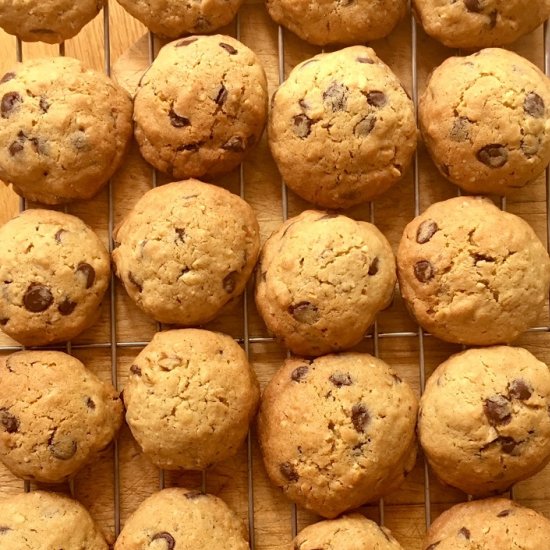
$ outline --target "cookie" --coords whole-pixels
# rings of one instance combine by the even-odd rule
[[[373,550],[403,550],[387,528],[378,526],[377,524],[360,514],[355,513],[333,520],[325,520],[309,526],[302,530],[289,546],[287,550],[316,550],[325,549],[362,550],[366,549]]]
[[[268,328],[288,349],[297,354],[314,356],[351,347],[360,342],[379,311],[390,304],[396,281],[395,259],[389,243],[379,230],[370,223],[353,220],[345,216],[310,210],[288,220],[264,245],[256,277],[256,305]]]
[[[176,0],[117,0],[119,4],[132,15],[140,21],[153,32],[163,37],[176,38],[184,34],[203,33],[209,33],[229,24],[233,20],[244,0],[200,0],[192,2],[180,2]]]
[[[550,535],[550,521],[546,518],[533,510],[521,506],[516,503],[504,498],[493,498],[468,502],[456,505],[439,516],[429,529],[423,545],[423,550],[455,550],[459,549],[499,550],[503,549],[526,550],[541,550],[547,548]]]
[[[183,550],[195,550],[201,548],[232,550],[249,550],[247,533],[244,524],[222,500],[212,495],[182,488],[169,488],[156,493],[145,500],[127,521],[115,545],[115,550],[130,550],[153,547]]]
[[[472,193],[504,195],[524,186],[538,177],[550,162],[550,81],[538,68],[525,59],[512,52],[496,48],[486,49],[467,57],[451,57],[434,71],[419,104],[419,117],[422,133],[430,155],[443,176],[466,191]]]
[[[74,216],[51,210],[31,209],[20,214],[0,227],[0,321],[0,329],[23,345],[36,346],[71,340],[93,324],[99,316],[99,308],[110,279],[110,262],[108,253],[97,235],[82,221]]]
[[[63,548],[63,550],[108,550],[109,547],[100,531],[85,508],[76,501],[60,494],[41,491],[33,491],[12,496],[0,501],[0,547],[4,549],[23,550],[38,550]]]
[[[6,184],[11,183],[16,192],[29,200],[50,204],[59,204],[93,197],[108,181],[120,165],[132,135],[132,101],[125,91],[103,74],[83,67],[80,61],[67,57],[57,57],[32,60],[19,64],[0,78],[0,177]]]
[[[0,358],[0,459],[11,472],[21,478],[47,483],[60,483],[71,477],[111,443],[122,423],[122,404],[115,389],[98,378],[77,359],[67,354],[55,351],[24,351]]]
[[[157,333],[133,362],[124,391],[126,419],[134,437],[145,454],[161,469],[201,470],[235,455],[246,438],[250,422],[255,414],[259,399],[259,387],[254,372],[249,364],[243,349],[229,336],[204,330],[184,329]]]
[[[157,169],[176,178],[215,176],[231,171],[239,165],[253,145],[260,140],[267,114],[267,83],[265,73],[256,55],[242,43],[228,36],[215,35],[202,37],[196,36],[176,41],[164,46],[156,59],[141,80],[135,99],[135,136],[143,157]]]
[[[10,34],[18,36],[21,40],[32,42],[40,41],[53,44],[62,42],[77,35],[82,28],[97,15],[104,5],[106,0],[80,0],[67,2],[67,0],[25,1],[0,0],[0,27]]]
[[[472,495],[486,495],[507,490],[514,484],[533,475],[544,468],[550,457],[550,370],[525,349],[498,346],[484,349],[473,349],[454,355],[438,367],[428,381],[420,404],[419,423],[419,435],[421,444],[433,470],[442,481]]]
[[[367,354],[344,353],[306,360],[298,358],[288,359],[267,386],[262,397],[258,425],[258,436],[268,476],[292,501],[324,517],[332,518],[346,511],[382,497],[400,486],[406,476],[414,467],[416,456],[415,430],[417,407],[417,400],[410,387],[384,362]]]
[[[268,125],[269,145],[280,172],[287,185],[305,200],[326,208],[347,208],[376,198],[400,180],[410,164],[416,147],[417,132],[413,105],[398,79],[369,47],[355,46],[331,53],[318,55],[298,65],[274,94]]]
[[[346,1],[336,0],[328,0],[321,2],[310,2],[291,0],[267,0],[266,6],[269,13],[276,23],[284,26],[296,34],[301,38],[313,44],[322,46],[335,43],[346,44],[357,44],[382,38],[389,34],[406,12],[407,6],[406,0],[392,0],[386,1],[382,4],[368,0]]]
[[[547,19],[550,15],[550,3],[546,0],[463,0],[452,2],[441,0],[413,0],[416,14],[426,33],[450,48],[460,48],[471,49],[507,45],[533,30]]]
[[[116,271],[129,295],[144,312],[163,323],[191,326],[206,323],[218,315],[225,305],[242,293],[255,265],[259,252],[259,227],[252,208],[241,198],[221,188],[194,180],[187,180],[168,184],[149,191],[137,203],[131,212],[115,231],[115,248],[113,255]]]
[[[499,209],[487,199],[479,197],[459,197],[434,204],[406,226],[397,254],[398,276],[402,295],[411,313],[423,328],[445,341],[469,345],[488,345],[511,342],[537,322],[548,296],[550,280],[550,260],[544,247],[531,227],[523,219]]]

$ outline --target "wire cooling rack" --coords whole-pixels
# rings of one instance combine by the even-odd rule
[[[149,341],[118,340],[117,335],[118,324],[117,319],[115,274],[111,274],[109,328],[109,341],[48,346],[35,349],[59,349],[71,354],[73,350],[86,349],[110,349],[111,379],[114,386],[118,385],[118,360],[119,350],[125,348],[142,349]],[[426,381],[425,339],[431,336],[419,327],[412,331],[380,331],[376,320],[371,330],[364,338],[371,340],[374,355],[379,357],[380,339],[397,338],[417,339],[420,388],[422,392]],[[252,437],[249,433],[246,444],[247,455],[248,521],[251,550],[256,549],[254,496],[253,447]],[[249,299],[247,290],[244,295],[242,313],[242,338],[235,338],[244,348],[248,357],[250,353],[250,345],[274,342],[274,337],[251,336],[249,318]],[[113,458],[113,503],[115,536],[121,529],[120,476],[120,462],[119,445],[115,440]],[[411,34],[411,65],[412,97],[414,104],[418,106],[418,39],[417,24],[414,17],[410,16]],[[107,75],[111,76],[111,34],[108,3],[106,3],[103,14],[104,70]],[[420,176],[420,165],[417,151],[413,160],[414,214],[418,215],[421,209]],[[426,527],[430,526],[432,513],[431,509],[430,474],[426,461],[424,463],[424,514]],[[279,84],[285,80],[285,30],[279,26],[277,42]],[[108,191],[108,231],[109,251],[112,252],[115,211],[113,187],[109,182]],[[550,29],[547,23],[544,29],[544,67],[546,75],[550,75]],[[546,225],[547,243],[550,243],[550,170],[546,170]],[[285,221],[289,215],[289,200],[286,185],[281,180],[281,192],[282,217]],[[296,505],[291,504],[291,535],[295,536],[298,529],[298,511]],[[149,32],[148,39],[149,61],[154,61],[156,47],[156,36]],[[245,173],[242,164],[238,172],[240,196],[245,199]],[[23,49],[21,39],[15,38],[16,61],[23,61]],[[12,352],[25,349],[17,345],[0,345],[0,352]],[[385,518],[384,500],[378,502],[379,523],[383,525]],[[235,38],[241,39],[241,19],[238,14],[235,23]],[[540,326],[530,329],[530,333],[550,333],[550,326]],[[165,488],[165,473],[160,469],[157,483],[160,489]],[[375,223],[375,203],[369,203],[370,223]],[[151,170],[151,187],[157,187],[157,171]],[[207,491],[207,472],[202,472],[202,490]],[[31,490],[30,482],[24,481],[22,489],[26,492]],[[65,56],[65,43],[60,43],[58,53]],[[20,199],[20,211],[26,208],[26,200]],[[74,496],[74,485],[72,481],[68,483],[70,491]],[[506,199],[501,199],[500,207],[506,210]],[[157,323],[157,330],[162,330],[162,326]]]

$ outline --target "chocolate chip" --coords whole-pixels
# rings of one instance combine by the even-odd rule
[[[377,274],[379,270],[379,258],[375,257],[372,261],[369,267],[368,274],[369,276],[373,276]]]
[[[522,379],[514,379],[508,386],[508,394],[510,398],[517,399],[524,401],[528,400],[532,396],[533,390],[529,383]]]
[[[279,469],[281,474],[290,482],[295,482],[299,480],[299,476],[294,466],[290,462],[285,462],[280,465]]]
[[[419,244],[424,244],[430,241],[433,236],[439,229],[439,228],[436,222],[430,219],[422,222],[419,226],[417,230],[416,237],[416,242]]]
[[[478,151],[476,156],[479,161],[491,168],[499,168],[505,165],[508,160],[508,153],[505,147],[499,144],[491,144],[484,147]]]
[[[178,42],[175,47],[184,47],[189,45],[195,42],[199,39],[195,38],[186,38],[188,39],[184,39]]]
[[[0,325],[3,326],[7,325],[8,321],[9,323],[9,318],[4,318],[0,319]]]
[[[447,177],[450,177],[450,169],[448,165],[444,164],[443,164],[439,166],[440,171]]]
[[[195,142],[187,144],[178,147],[176,151],[198,151],[200,148],[204,143],[205,142]]]
[[[31,283],[27,289],[23,297],[23,304],[28,311],[35,313],[43,312],[49,308],[53,302],[54,298],[49,288],[39,283]]]
[[[95,281],[96,275],[95,269],[89,264],[85,262],[82,262],[78,264],[75,274],[81,275],[85,278],[86,284],[85,288],[88,289],[92,287]]]
[[[294,317],[294,319],[300,323],[310,324],[310,325],[314,324],[318,321],[320,317],[318,309],[315,305],[308,301],[304,301],[293,305],[289,306],[288,310],[290,314]]]
[[[223,83],[221,83],[214,100],[216,104],[220,107],[224,105],[227,99],[228,95],[228,91],[226,87],[225,87]]]
[[[63,229],[59,229],[55,234],[54,237],[56,241],[56,242],[61,243],[62,241],[61,237],[62,237],[63,234],[67,232],[67,231]]]
[[[545,106],[544,101],[541,96],[534,92],[531,92],[526,95],[523,107],[525,112],[529,115],[535,118],[543,118],[545,111]]]
[[[133,273],[132,272],[128,272],[128,278],[131,284],[135,286],[138,290],[140,292],[144,291],[142,286],[136,279]]]
[[[358,433],[364,433],[370,421],[370,415],[367,408],[363,403],[359,403],[352,406],[352,412],[351,416],[353,425],[355,429]]]
[[[338,218],[340,215],[341,214],[333,213],[327,213],[318,218],[316,221],[320,221],[325,220]]]
[[[403,381],[401,377],[400,377],[396,374],[392,373],[391,375],[395,382],[398,383],[402,383]]]
[[[291,375],[291,379],[296,382],[298,382],[305,378],[309,370],[308,366],[303,365],[303,366],[298,367],[292,371]]]
[[[356,61],[360,63],[367,64],[374,64],[374,61],[368,57],[366,56],[361,56],[356,58]]]
[[[496,10],[494,10],[489,13],[489,27],[490,29],[494,29],[496,27],[498,18],[498,11]]]
[[[222,145],[222,149],[229,151],[240,153],[244,151],[246,147],[243,138],[239,136],[232,136],[226,143]]]
[[[512,511],[511,509],[506,509],[504,510],[503,510],[497,514],[497,517],[501,518],[505,517],[509,517],[507,516],[511,515]]]
[[[354,129],[354,134],[361,137],[366,137],[371,133],[374,128],[377,121],[377,117],[373,114],[369,114],[357,123]]]
[[[492,263],[496,262],[495,261],[495,257],[494,259],[492,256],[480,253],[475,253],[471,255],[474,259],[474,262],[476,265],[481,262]]]
[[[18,92],[9,92],[4,95],[0,103],[0,113],[2,116],[2,118],[8,118],[12,111],[17,108],[18,104],[22,102],[22,98]]]
[[[292,127],[293,131],[298,137],[302,138],[306,138],[311,132],[311,127],[313,122],[306,114],[300,114],[293,117],[292,122],[293,126]]]
[[[235,291],[238,273],[237,271],[233,271],[224,277],[222,284],[223,288],[224,289],[226,293],[231,294]]]
[[[130,371],[131,373],[137,376],[141,376],[142,375],[142,371],[140,367],[137,365],[133,364],[132,366],[131,364]]]
[[[442,541],[438,541],[436,542],[431,544],[424,550],[434,550],[441,542]]]
[[[15,78],[16,76],[17,75],[13,72],[9,72],[5,74],[4,75],[0,80],[0,84],[6,83],[7,82]]]
[[[58,310],[61,314],[65,316],[69,315],[73,312],[76,307],[77,303],[70,300],[70,299],[66,298],[58,307]]]
[[[8,150],[11,156],[14,156],[24,150],[24,145],[19,141],[15,141],[9,146]]]
[[[339,388],[343,386],[348,386],[352,385],[352,381],[350,373],[334,373],[328,378],[335,386]]]
[[[224,43],[220,42],[219,45],[221,47],[225,50],[231,55],[235,55],[238,53],[236,49],[232,46],[226,43]]]
[[[20,422],[18,418],[11,413],[5,408],[0,408],[0,425],[6,432],[10,434],[18,432],[20,426]]]
[[[485,399],[483,407],[485,415],[492,426],[496,426],[508,424],[511,420],[511,413],[510,402],[504,395],[495,395],[486,399]]]
[[[94,410],[96,409],[96,405],[92,398],[88,397],[85,400],[86,407],[92,410]]]
[[[458,535],[468,540],[470,539],[471,535],[471,534],[470,530],[465,527],[463,527],[459,530]]]
[[[332,110],[332,112],[343,111],[346,109],[347,104],[348,88],[344,85],[333,81],[323,93],[323,100],[326,108]]]
[[[178,240],[182,242],[185,242],[186,232],[184,228],[175,228],[175,231],[177,235],[176,240],[177,241]]]
[[[368,104],[375,107],[379,108],[384,107],[387,103],[387,97],[384,92],[380,91],[371,91],[366,94]]]
[[[482,11],[483,7],[481,1],[482,0],[463,0],[465,6],[467,10],[471,12],[478,13]]]
[[[156,534],[152,537],[151,541],[159,540],[161,539],[166,541],[166,544],[167,550],[172,550],[174,549],[176,544],[175,540],[172,535],[166,532],[161,532]]]
[[[539,152],[540,148],[540,142],[538,137],[534,135],[529,135],[522,138],[520,146],[523,153],[527,158],[531,158]]]
[[[69,460],[76,454],[77,450],[77,443],[72,439],[68,437],[62,437],[58,440],[54,442],[55,435],[55,431],[50,440],[48,448],[51,454],[56,458],[60,460]]]
[[[466,117],[461,116],[455,119],[452,127],[450,131],[450,137],[452,141],[458,142],[462,142],[467,141],[470,137],[470,128],[471,124],[470,120]]]
[[[414,269],[414,273],[417,280],[422,283],[426,283],[430,281],[434,277],[435,273],[434,269],[432,265],[429,261],[425,260],[421,260],[415,264]]]
[[[4,526],[0,526],[0,534],[4,534],[12,530],[10,527]]]
[[[504,453],[512,455],[514,452],[518,444],[512,437],[500,436],[497,440],[501,447],[501,449]]]
[[[50,103],[46,100],[46,98],[42,96],[40,99],[39,104],[39,106],[41,110],[43,113],[47,113],[50,107]]]
[[[189,500],[195,500],[206,496],[205,494],[200,491],[196,490],[192,490],[185,493],[185,497]]]
[[[175,112],[173,107],[171,107],[169,113],[170,122],[173,127],[177,128],[181,128],[186,127],[190,125],[190,120],[186,117],[179,115]]]

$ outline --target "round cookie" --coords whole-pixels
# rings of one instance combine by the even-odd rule
[[[163,469],[201,470],[235,455],[244,441],[259,401],[259,385],[243,349],[229,336],[204,330],[184,329],[157,333],[133,362],[124,392],[126,419],[133,435],[144,452],[154,464]]]
[[[22,0],[0,0],[0,26],[8,33],[18,36],[21,40],[31,42],[40,41],[53,44],[62,42],[77,35],[82,28],[97,15],[105,4],[105,0],[48,0],[44,1]]]
[[[137,203],[132,211],[116,229],[114,237],[116,248],[113,253],[116,271],[130,296],[142,310],[160,322],[188,326],[203,324],[217,316],[225,305],[242,293],[255,265],[259,252],[259,227],[252,208],[241,198],[221,188],[194,180],[187,180],[168,184],[149,191]]]
[[[347,1],[335,0],[325,0],[321,2],[310,2],[303,0],[266,0],[266,6],[269,13],[276,23],[283,25],[303,39],[313,44],[322,46],[335,43],[356,44],[382,38],[388,35],[404,15],[407,8],[407,0],[386,0],[382,4],[368,0]]]
[[[51,210],[32,209],[22,213],[0,227],[0,257],[0,327],[8,335],[24,345],[35,346],[71,340],[93,324],[99,315],[99,308],[110,279],[110,264],[109,255],[99,238],[84,222],[74,216]]]
[[[157,547],[181,550],[195,550],[201,548],[232,550],[249,550],[247,531],[244,524],[222,500],[212,495],[181,488],[169,488],[153,494],[143,502],[127,521],[115,545],[115,550],[131,550],[142,548],[154,547],[157,540],[163,541]]]
[[[228,172],[237,167],[250,149],[261,137],[267,115],[267,83],[265,73],[256,55],[242,43],[228,36],[216,35],[202,37],[196,36],[173,42],[163,47],[157,58],[142,78],[135,99],[135,136],[143,157],[157,169],[176,178],[215,176]]]
[[[0,500],[0,546],[5,549],[30,550],[58,549],[69,550],[108,550],[109,547],[102,534],[85,508],[77,501],[60,494],[36,490],[28,493],[22,493]]]
[[[550,2],[546,0],[463,0],[452,2],[445,0],[414,0],[414,7],[416,14],[426,33],[451,48],[460,48],[471,49],[507,45],[533,30],[547,19],[550,15]]]
[[[414,466],[416,457],[415,431],[417,407],[417,400],[409,385],[403,381],[382,361],[367,354],[344,353],[307,360],[298,358],[288,359],[266,387],[261,402],[258,425],[258,436],[268,476],[292,501],[324,517],[332,518],[346,511],[382,497],[399,487]]]
[[[351,347],[360,342],[378,312],[391,303],[396,281],[395,259],[389,243],[379,230],[370,223],[353,220],[345,216],[315,211],[306,211],[296,217],[289,219],[264,245],[256,279],[256,305],[268,328],[289,349],[296,354],[314,356]]]
[[[448,59],[434,71],[419,102],[419,120],[423,136],[431,157],[443,176],[467,192],[485,194],[493,193],[503,195],[523,186],[540,176],[550,161],[550,81],[536,66],[513,52],[496,48],[486,49],[467,57],[453,57]]]
[[[11,183],[16,192],[29,200],[50,204],[57,204],[93,197],[108,181],[120,165],[132,135],[132,101],[125,91],[103,74],[83,67],[80,61],[67,57],[57,57],[32,60],[19,64],[0,78],[0,177],[6,184]]]
[[[330,53],[318,55],[298,65],[274,94],[269,120],[269,145],[282,177],[290,188],[303,198],[324,208],[347,208],[376,198],[401,179],[410,164],[416,147],[417,133],[413,104],[395,75],[376,55],[372,49],[360,45]]]
[[[210,33],[228,24],[233,20],[244,0],[201,0],[190,2],[183,2],[176,0],[117,0],[128,12],[139,20],[153,32],[164,37],[176,38],[184,34],[197,33]]]
[[[547,548],[550,535],[550,521],[546,518],[533,510],[521,506],[516,503],[504,498],[492,498],[483,500],[476,500],[456,505],[439,516],[431,526],[424,541],[423,550],[455,550],[462,549],[493,550],[509,549],[520,550],[540,550]]]
[[[288,547],[288,550],[320,550],[326,548],[348,550],[402,550],[401,546],[393,537],[388,529],[380,526],[360,514],[355,513],[332,520],[327,520],[316,523],[303,529]]]
[[[22,351],[0,359],[0,459],[11,472],[21,478],[48,483],[60,483],[71,477],[101,451],[106,448],[115,436],[122,423],[122,404],[115,389],[98,378],[77,359],[64,353],[53,351]]]
[[[438,367],[428,381],[421,400],[418,426],[420,442],[433,470],[442,481],[472,495],[486,495],[507,490],[515,483],[527,478],[542,470],[550,458],[550,372],[547,366],[523,348],[499,347],[473,349],[454,355]]]
[[[479,197],[459,197],[434,204],[406,226],[397,254],[398,274],[401,293],[411,313],[422,327],[442,340],[469,345],[488,345],[511,342],[537,322],[548,296],[550,280],[550,260],[544,247],[529,224],[515,215],[502,211],[487,199]]]

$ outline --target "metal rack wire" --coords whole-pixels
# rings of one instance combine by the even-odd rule
[[[141,349],[147,345],[148,341],[118,341],[117,333],[116,286],[115,275],[111,275],[109,314],[109,342],[44,346],[38,349],[61,349],[70,353],[74,350],[110,349],[112,385],[118,387],[118,357],[119,349]],[[426,381],[426,362],[425,339],[432,336],[419,327],[414,331],[380,332],[376,321],[371,331],[365,337],[372,341],[373,354],[379,357],[380,339],[399,338],[413,338],[418,340],[418,353],[420,388],[423,392]],[[247,454],[248,520],[251,550],[256,549],[255,524],[252,438],[249,433],[246,445]],[[120,461],[118,444],[115,440],[113,459],[113,503],[115,535],[119,534],[121,525],[120,486]],[[243,306],[243,337],[235,339],[243,346],[248,357],[251,344],[269,343],[275,341],[273,337],[251,336],[249,324],[249,303],[248,288],[244,295]],[[411,61],[412,95],[415,106],[418,106],[418,38],[416,20],[411,15]],[[111,75],[111,52],[109,6],[106,2],[103,14],[104,38],[104,70],[107,75]],[[108,188],[108,249],[112,253],[115,210],[113,188],[110,182]],[[279,26],[278,31],[278,71],[280,84],[285,80],[285,31]],[[413,161],[414,207],[415,216],[420,213],[420,173],[418,153],[416,153]],[[424,468],[424,511],[426,527],[431,523],[431,503],[429,470],[426,462]],[[546,74],[550,76],[550,26],[547,22],[544,29],[544,66]],[[546,171],[546,223],[547,243],[550,247],[550,170]],[[286,185],[281,180],[281,200],[283,221],[287,219],[289,214],[289,203]],[[291,531],[293,538],[297,533],[298,511],[295,505],[291,505]],[[239,170],[239,188],[241,197],[245,199],[245,169],[242,164]],[[151,63],[155,56],[155,36],[149,32],[149,56]],[[23,61],[23,49],[21,39],[16,39],[16,61]],[[14,352],[25,348],[18,345],[1,345],[0,352]],[[385,514],[384,501],[380,500],[378,507],[380,524],[384,524]],[[533,333],[550,333],[550,326],[540,326],[529,330]],[[238,15],[235,24],[235,35],[238,40],[241,35],[241,21]],[[159,470],[159,486],[162,490],[165,486],[164,471]],[[370,222],[375,223],[375,205],[370,203]],[[151,184],[153,188],[157,185],[157,172],[152,169]],[[207,485],[207,475],[203,473],[201,490],[206,491]],[[65,46],[63,42],[59,47],[59,55],[65,55]],[[24,482],[23,490],[30,491],[30,482]],[[26,209],[26,202],[22,199],[20,205],[21,210]],[[70,492],[74,495],[74,485],[69,483]],[[500,205],[505,210],[506,204],[504,199]]]

